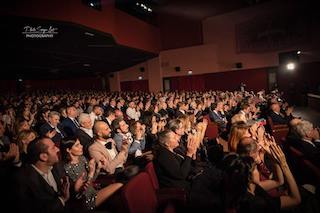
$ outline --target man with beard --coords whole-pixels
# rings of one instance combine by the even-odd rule
[[[112,126],[115,133],[113,138],[116,144],[117,149],[120,150],[123,144],[123,141],[127,140],[129,144],[129,152],[128,150],[129,155],[134,155],[134,157],[138,157],[142,155],[142,151],[143,151],[145,147],[145,143],[144,130],[142,131],[138,131],[136,137],[134,138],[132,134],[129,130],[129,125],[121,118],[117,118],[112,122]]]
[[[103,166],[102,169],[103,169],[110,174],[114,174],[119,172],[123,170],[125,161],[126,162],[128,154],[128,142],[124,140],[121,146],[119,152],[117,151],[115,143],[110,134],[111,131],[108,125],[103,121],[97,121],[94,125],[95,142],[89,147],[89,152],[90,156],[96,160],[96,162],[101,162]]]

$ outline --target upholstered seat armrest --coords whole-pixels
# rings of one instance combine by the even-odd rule
[[[158,200],[160,204],[170,201],[177,201],[182,203],[180,204],[186,204],[187,200],[187,194],[185,190],[181,188],[161,188],[156,191],[156,192],[158,199]]]

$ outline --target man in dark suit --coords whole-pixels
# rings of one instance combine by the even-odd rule
[[[188,146],[185,156],[180,155],[175,153],[174,149],[178,147],[179,143],[178,138],[174,132],[170,130],[165,130],[159,134],[159,145],[156,149],[156,155],[154,163],[155,163],[155,168],[159,181],[160,187],[177,187],[187,189],[185,190],[190,191],[191,187],[191,183],[187,179],[191,172],[191,168],[192,156],[196,153],[196,149],[195,145],[191,146]]]
[[[109,110],[115,110],[116,108],[116,103],[115,99],[111,99],[109,105],[106,109],[107,110],[111,109]]]
[[[286,115],[283,115],[280,111],[281,109],[279,103],[274,103],[270,106],[271,110],[269,114],[269,115],[272,120],[273,124],[288,124],[290,121],[289,113],[290,115],[291,113],[290,111],[286,111]]]
[[[307,121],[302,121],[296,126],[296,130],[301,139],[299,140],[292,141],[292,145],[294,146],[302,152],[306,158],[307,158],[313,163],[319,166],[320,168],[320,145],[319,147],[320,142],[319,137],[319,133],[318,129],[314,128],[313,129],[313,124]]]
[[[54,143],[58,145],[59,145],[62,140],[62,139],[66,137],[66,135],[63,130],[62,126],[59,124],[60,120],[60,113],[59,113],[55,111],[51,111],[49,114],[48,121],[40,127],[40,132],[41,136],[45,136],[51,138]]]
[[[227,122],[226,118],[221,115],[220,112],[223,108],[223,102],[219,101],[220,102],[212,103],[210,113],[209,111],[209,116],[211,121],[217,123],[221,132],[225,131],[227,123]]]
[[[17,177],[16,186],[18,201],[21,212],[65,212],[65,206],[70,196],[69,191],[69,183],[66,178],[62,183],[62,178],[64,175],[55,164],[59,162],[58,154],[59,150],[50,138],[41,138],[29,144],[28,150],[28,154],[30,157],[30,165],[28,164],[23,168],[19,172]]]
[[[80,128],[76,130],[76,136],[79,140],[81,144],[83,147],[83,153],[89,160],[90,158],[89,152],[88,150],[89,146],[93,144],[94,140],[93,136],[92,123],[91,118],[90,120],[90,115],[86,113],[82,113],[79,117]]]
[[[81,126],[80,125],[78,121],[76,119],[78,115],[77,109],[73,106],[70,106],[66,108],[67,118],[62,121],[62,124],[64,132],[66,133],[67,137],[74,137],[77,129]]]
[[[59,159],[58,154],[59,150],[50,138],[44,137],[31,142],[28,147],[28,153],[29,163],[19,171],[17,173],[15,177],[15,184],[16,202],[15,211],[26,213],[38,212],[53,213],[68,212],[69,206],[68,208],[69,202],[68,201],[70,197],[70,185],[69,180],[65,175],[64,170],[61,164],[59,164]],[[86,186],[85,180],[83,175],[74,183],[71,194],[80,194]]]
[[[115,110],[112,108],[108,108],[105,112],[104,114],[103,121],[107,123],[109,127],[110,129],[111,127],[113,120],[115,120],[116,116],[115,115]]]

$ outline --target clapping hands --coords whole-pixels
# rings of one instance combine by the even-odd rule
[[[197,149],[197,143],[194,136],[191,134],[188,135],[187,150],[187,156],[191,157],[196,153]]]

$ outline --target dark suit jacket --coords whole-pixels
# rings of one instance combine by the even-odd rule
[[[68,117],[67,118],[63,120],[61,124],[62,124],[64,132],[65,132],[67,137],[74,137],[77,129],[78,129],[77,127],[72,120]]]
[[[191,171],[191,166],[192,158],[188,157],[183,158],[171,152],[162,146],[157,149],[156,156],[154,162],[155,168],[159,181],[160,187],[178,187],[186,189],[188,192],[190,189],[190,182],[186,180]]]
[[[219,127],[219,130],[223,130],[226,129],[226,122],[224,121],[222,116],[218,114],[214,111],[211,111],[210,109],[209,116],[210,120],[213,122],[217,123]]]
[[[60,130],[61,134],[57,132],[56,135],[52,138],[51,138],[54,143],[56,144],[61,142],[64,137],[66,137],[66,135],[64,131],[63,130],[62,126],[59,123],[58,125],[58,129]],[[46,123],[41,126],[40,128],[40,132],[41,136],[45,136],[47,132],[54,130],[54,127],[53,129],[47,121]]]
[[[175,110],[172,108],[167,108],[167,110],[169,118],[174,118],[176,113],[175,114]]]
[[[18,200],[19,210],[26,213],[30,212],[34,212],[53,213],[66,212],[67,207],[64,207],[59,197],[60,193],[55,191],[45,180],[32,166],[27,164],[26,166],[22,168],[17,174],[16,179],[16,191]],[[58,170],[57,167],[53,167],[52,173],[57,184],[58,191],[61,189],[61,184],[60,180],[63,175],[62,170]]]
[[[90,159],[89,151],[88,150],[89,146],[93,144],[94,142],[94,138],[92,138],[86,133],[81,129],[77,129],[76,131],[76,135],[77,137],[80,141],[80,142],[83,147],[83,152],[85,156],[89,159]]]
[[[271,117],[273,124],[288,124],[290,120],[291,119],[285,116],[283,118],[282,116],[275,113],[276,112],[271,111],[269,115]]]
[[[184,115],[181,111],[177,110],[175,116],[177,118],[180,116]]]
[[[300,140],[291,141],[291,144],[304,154],[305,158],[309,159],[311,162],[320,167],[320,151],[319,147],[313,145],[307,142],[300,139]]]

